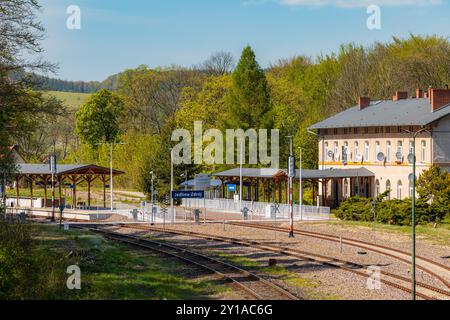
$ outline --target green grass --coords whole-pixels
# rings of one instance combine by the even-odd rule
[[[439,224],[434,227],[434,224],[418,225],[416,228],[416,232],[419,239],[423,239],[442,245],[450,246],[450,217],[448,216]],[[349,221],[331,221],[329,222],[319,222],[313,224],[330,224],[340,226],[347,228],[363,227],[369,229],[374,229],[378,231],[382,231],[390,233],[406,235],[411,235],[411,226],[400,226],[369,222]]]
[[[264,273],[275,277],[282,280],[288,284],[300,288],[304,294],[306,294],[307,298],[313,300],[339,300],[339,297],[332,295],[325,294],[321,291],[317,282],[300,276],[296,273],[288,270],[283,266],[271,266],[273,267],[263,266],[258,262],[243,256],[229,254],[221,252],[216,255],[234,265]]]
[[[66,92],[52,91],[48,91],[47,93],[63,101],[66,106],[69,110],[70,111],[76,111],[81,105],[85,103],[90,96],[92,94],[78,93]]]
[[[67,291],[67,295],[62,299],[88,299],[101,300],[105,299],[122,300],[136,299],[141,300],[160,300],[164,299],[173,300],[185,300],[208,299],[229,289],[213,281],[196,276],[182,277],[184,265],[178,261],[170,258],[165,258],[133,249],[128,246],[114,243],[106,240],[99,236],[88,232],[77,230],[63,231],[56,227],[39,225],[35,227],[41,244],[45,249],[56,252],[64,256],[70,256],[80,265],[81,273],[82,289],[78,291]]]

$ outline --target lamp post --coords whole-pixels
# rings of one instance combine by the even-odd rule
[[[294,219],[293,214],[294,216],[293,209],[293,180],[295,176],[295,158],[293,152],[293,137],[291,136],[286,137],[290,140],[290,153],[288,163],[288,174],[289,196],[289,202],[290,224],[290,228],[289,237],[292,238],[294,237]]]
[[[301,222],[303,219],[303,187],[302,168],[302,149],[301,147],[297,147],[299,148],[299,199],[300,217]]]
[[[412,300],[416,300],[416,179],[416,139],[419,134],[427,130],[427,128],[423,128],[418,131],[414,132],[407,130],[403,129],[401,130],[405,132],[413,135],[413,140],[412,153],[408,156],[408,160],[410,160],[413,164],[413,169],[412,178],[413,182],[412,199]]]
[[[239,169],[240,181],[239,200],[239,207],[241,211],[243,210],[242,206],[243,184],[243,146],[243,141],[241,141],[240,144],[240,165]]]
[[[52,198],[51,202],[52,208],[52,214],[51,221],[54,222],[55,222],[55,179],[55,175],[57,171],[56,164],[56,155],[54,154],[53,153],[50,157],[50,163],[49,163],[51,175],[51,181],[52,187],[51,185],[52,194]]]
[[[106,142],[104,143],[97,143],[97,145],[101,145],[106,143],[109,144],[110,148],[110,210],[112,211],[114,210],[113,203],[113,146],[116,144],[120,145],[124,145],[126,143],[120,142]]]
[[[150,172],[151,178],[151,223],[153,226],[154,222],[154,217],[153,213],[154,203],[154,176],[153,171]]]
[[[172,216],[171,219],[173,224],[175,221],[174,207],[174,203],[172,195],[172,193],[174,190],[174,170],[173,157],[174,159],[173,153],[173,149],[171,149],[171,180],[170,185],[171,183],[170,201],[170,211]]]

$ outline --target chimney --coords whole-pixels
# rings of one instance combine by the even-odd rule
[[[402,91],[397,91],[395,95],[394,97],[393,95],[393,101],[397,101],[401,100],[408,99],[408,92]]]
[[[359,97],[359,101],[358,103],[359,109],[360,111],[368,107],[369,105],[370,107],[371,99],[368,97]]]
[[[417,90],[416,88],[416,99],[419,99],[424,97],[423,92],[422,90],[418,88]]]
[[[450,104],[450,89],[430,89],[430,97],[431,111],[434,112],[445,106]]]

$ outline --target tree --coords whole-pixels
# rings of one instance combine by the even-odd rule
[[[149,69],[147,66],[143,65],[135,69],[128,70],[121,74],[118,79],[118,93],[126,97],[128,101],[127,108],[128,120],[135,130],[145,133],[150,133],[161,134],[166,121],[171,118],[180,107],[181,95],[184,88],[189,87],[194,89],[201,86],[202,80],[205,76],[188,69],[178,67],[174,67],[166,69],[155,70]]]
[[[44,29],[37,19],[37,13],[40,7],[36,0],[2,0],[0,4],[0,171],[3,177],[11,177],[15,167],[11,156],[10,147],[21,134],[34,131],[36,127],[36,119],[43,115],[59,115],[62,111],[60,102],[53,98],[49,98],[39,92],[33,91],[33,83],[29,77],[23,75],[13,79],[13,75],[25,74],[32,71],[38,71],[45,72],[53,70],[53,66],[41,59],[38,55],[43,52],[39,42],[43,37]]]
[[[270,98],[267,80],[264,72],[256,61],[255,54],[249,45],[243,51],[239,62],[232,75],[232,84],[228,101],[229,115],[228,125],[234,128],[238,128],[247,129],[252,128],[256,129],[269,127]]]
[[[77,135],[81,138],[82,142],[89,144],[93,147],[97,144],[103,142],[108,143],[112,143],[116,142],[118,137],[122,131],[120,127],[120,121],[123,115],[124,107],[124,101],[121,96],[105,89],[103,89],[97,93],[92,95],[76,114],[76,129]]]
[[[419,198],[425,202],[431,203],[430,210],[433,216],[438,216],[436,220],[440,220],[446,215],[450,214],[450,175],[447,171],[443,170],[437,165],[433,165],[430,169],[423,172],[418,179],[417,184],[417,191],[419,195]]]
[[[234,66],[234,59],[232,54],[224,51],[220,51],[213,54],[204,62],[200,65],[199,70],[204,71],[210,75],[216,76],[220,76],[228,74],[231,72]]]

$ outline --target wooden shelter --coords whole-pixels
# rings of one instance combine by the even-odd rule
[[[110,169],[108,168],[95,165],[57,165],[57,172],[55,175],[55,185],[59,190],[59,197],[58,202],[62,203],[62,184],[69,183],[73,192],[72,205],[77,205],[77,186],[86,181],[88,192],[88,208],[91,204],[91,186],[94,181],[99,180],[103,186],[103,205],[106,209],[106,193],[107,183],[110,178]],[[33,187],[38,183],[43,185],[44,189],[44,206],[46,206],[48,197],[48,188],[51,193],[51,183],[52,175],[48,164],[33,164],[19,163],[17,166],[17,172],[14,176],[16,193],[16,204],[19,204],[20,192],[20,185],[23,180],[28,182],[30,190],[30,194],[31,206],[33,206]],[[124,172],[112,169],[113,177],[124,174]]]

